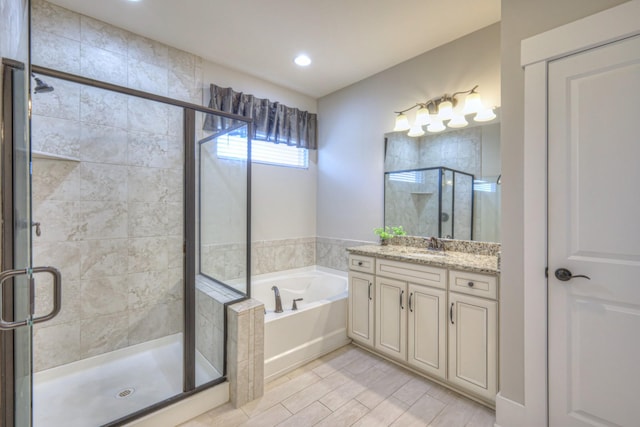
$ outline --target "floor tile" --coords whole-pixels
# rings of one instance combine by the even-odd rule
[[[393,393],[393,397],[394,397],[408,404],[408,405],[412,405],[421,397],[431,389],[434,384],[429,381],[418,377],[414,377],[399,389]]]
[[[315,425],[319,427],[345,427],[350,426],[357,421],[368,412],[368,408],[367,408],[359,402],[355,400],[351,400],[345,404],[332,414],[325,418],[320,422]]]
[[[330,410],[317,401],[306,407],[296,414],[290,417],[278,425],[278,427],[293,427],[312,426],[333,413]]]
[[[277,404],[269,409],[251,418],[246,422],[240,425],[243,427],[272,427],[277,425],[283,421],[289,418],[292,414],[287,410],[281,404]],[[212,424],[217,425],[224,426],[224,424]]]
[[[316,401],[320,399],[333,390],[347,382],[350,378],[341,372],[337,371],[320,381],[315,383],[285,399],[282,403],[288,410],[294,414]]]
[[[265,388],[265,395],[237,409],[228,404],[208,412],[185,423],[180,427],[197,427],[278,426],[305,427],[309,426],[334,427],[347,426],[370,427],[382,426],[405,427],[429,426],[438,427],[493,427],[495,420],[495,412],[448,389],[355,346],[349,345],[268,383]]]
[[[406,411],[409,405],[395,398],[392,397],[382,402],[352,426],[357,427],[386,427],[390,425]]]
[[[393,427],[411,427],[426,426],[445,408],[445,404],[427,394],[423,394],[413,405],[392,424]]]
[[[448,404],[429,425],[433,427],[456,427],[465,426],[470,420],[476,409],[476,404],[465,398],[458,398],[455,402]]]
[[[318,382],[321,378],[314,373],[310,371],[296,377],[285,383],[279,385],[271,389],[261,397],[242,406],[242,410],[250,417],[252,417],[259,413],[267,410],[268,409],[284,400],[290,396],[312,384]]]
[[[375,382],[368,385],[366,389],[355,398],[370,409],[373,409],[389,396],[395,392],[411,380],[412,376],[408,371],[400,370],[396,370],[387,373]]]

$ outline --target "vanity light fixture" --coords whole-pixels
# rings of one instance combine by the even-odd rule
[[[475,114],[474,121],[479,122],[483,122],[490,121],[496,118],[493,108],[485,108],[482,103],[480,95],[476,90],[479,86],[477,85],[471,89],[466,91],[455,92],[451,95],[446,94],[440,97],[432,99],[423,103],[418,103],[407,109],[394,112],[397,114],[395,125],[393,131],[409,131],[408,136],[417,137],[424,135],[423,126],[427,126],[427,131],[432,132],[440,132],[448,128],[461,128],[467,126],[468,122],[464,115]],[[415,108],[418,107],[413,125],[410,124],[408,118],[405,113]],[[466,94],[464,107],[459,109],[457,97]],[[444,121],[448,121],[445,127]]]

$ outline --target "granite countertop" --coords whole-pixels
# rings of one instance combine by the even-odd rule
[[[498,267],[498,257],[495,255],[482,255],[473,253],[453,251],[437,251],[410,246],[388,245],[365,245],[355,247],[347,248],[347,251],[352,254],[376,257],[398,261],[414,263],[486,274],[499,275],[500,271]]]

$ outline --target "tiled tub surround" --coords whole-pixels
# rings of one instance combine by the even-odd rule
[[[33,95],[32,138],[34,151],[77,159],[73,161],[33,158],[33,219],[42,223],[42,235],[34,238],[34,263],[61,267],[64,283],[62,312],[53,320],[36,328],[34,339],[35,371],[45,369],[182,331],[182,197],[182,109],[47,77],[45,81],[55,87],[54,92]],[[39,0],[33,0],[32,60],[34,64],[200,104],[202,100],[201,58]],[[50,307],[50,296],[42,292],[36,306],[41,313]],[[38,285],[40,289],[48,288],[43,277]]]
[[[257,275],[311,266],[316,264],[316,237],[303,237],[299,238],[259,241],[251,242],[251,254],[252,274]],[[245,265],[246,261],[245,245],[241,243],[230,243],[228,244],[203,244],[201,258],[202,266],[201,271],[217,273],[215,279],[231,281],[243,278],[246,272],[240,267]]]
[[[316,264],[320,266],[343,271],[348,271],[348,256],[346,250],[351,247],[362,245],[374,244],[374,242],[321,237],[316,237]]]

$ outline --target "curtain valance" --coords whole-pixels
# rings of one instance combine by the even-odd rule
[[[223,88],[211,83],[210,91],[211,93],[210,108],[242,116],[253,119],[253,139],[285,144],[310,149],[317,149],[317,115],[265,99],[257,98],[255,96],[235,91],[231,88]],[[204,124],[204,130],[217,131],[227,128],[224,118],[208,115]]]

